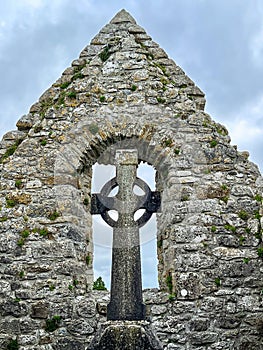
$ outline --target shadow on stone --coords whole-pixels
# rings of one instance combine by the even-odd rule
[[[162,350],[163,348],[160,342],[155,335],[147,322],[143,321],[134,322],[122,321],[110,321],[105,323],[97,333],[95,337],[88,348],[90,350]]]

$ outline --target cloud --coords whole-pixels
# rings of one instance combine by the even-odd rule
[[[235,125],[232,132],[232,139],[236,140],[238,144],[242,142],[242,140],[246,139],[248,141],[254,141],[255,138],[262,137],[263,135],[263,129],[259,127],[256,125],[250,125],[249,121],[245,120],[238,120]]]
[[[261,30],[252,38],[251,42],[251,46],[250,48],[252,53],[252,57],[253,59],[255,64],[260,66],[262,65],[263,55],[263,28],[261,28]]]
[[[19,0],[23,3],[24,6],[30,6],[34,8],[40,8],[44,5],[44,1],[42,0],[21,0],[23,1]]]
[[[250,150],[251,160],[254,161],[263,171],[263,161],[262,157],[263,141],[263,92],[261,95],[257,96],[253,99],[248,101],[245,105],[234,113],[229,113],[224,119],[230,132],[232,143],[238,145],[238,150]]]

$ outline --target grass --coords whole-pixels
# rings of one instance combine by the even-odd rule
[[[34,133],[39,133],[42,129],[43,128],[42,125],[38,125],[36,126],[35,126],[33,130],[34,130]]]
[[[173,145],[173,140],[170,138],[166,138],[162,143],[164,147],[172,147]]]
[[[20,180],[16,180],[15,183],[15,187],[19,189],[23,188],[22,187],[22,180],[18,179]]]
[[[89,266],[91,262],[91,256],[88,254],[85,259],[87,267],[88,266]]]
[[[244,236],[240,236],[239,239],[240,245],[244,244],[243,243],[244,241],[245,243],[246,239]]]
[[[108,44],[99,55],[99,56],[102,61],[103,62],[107,61],[110,56],[110,50],[109,52],[110,48]]]
[[[17,245],[20,247],[22,247],[25,243],[25,239],[23,238],[21,238],[17,241]]]
[[[72,79],[72,80],[83,79],[84,77],[84,76],[81,72],[77,72],[76,75],[75,73]]]
[[[56,108],[59,108],[59,106],[63,105],[65,101],[66,91],[62,91],[59,96],[56,104]]]
[[[73,91],[68,92],[67,96],[71,99],[76,99],[77,94],[76,91],[72,90]]]
[[[41,146],[46,146],[47,142],[47,140],[45,139],[41,139],[40,142]]]
[[[49,220],[53,221],[57,219],[60,215],[57,211],[52,212],[49,216],[48,215]]]
[[[247,212],[243,210],[241,210],[238,214],[239,218],[241,218],[243,220],[248,220],[249,216]]]
[[[17,350],[19,349],[19,345],[17,339],[12,339],[12,341],[11,339],[7,345],[6,350]]]
[[[243,261],[245,264],[248,264],[250,260],[249,258],[244,258]]]
[[[229,200],[229,196],[225,196],[221,198],[220,198],[223,202],[227,204],[228,200]]]
[[[54,286],[53,284],[49,286],[49,290],[51,291],[55,290],[55,284]]]
[[[214,281],[217,287],[220,287],[221,283],[221,281],[219,277],[217,277],[217,279],[216,277]]]
[[[217,146],[218,142],[216,140],[212,140],[210,143],[210,147],[213,148]]]
[[[25,276],[25,272],[24,271],[20,271],[19,273],[19,277],[22,278]]]
[[[170,294],[168,298],[170,302],[171,301],[172,302],[176,300],[177,295],[175,294]]]
[[[17,205],[17,201],[13,199],[6,198],[6,207],[8,208],[12,208],[16,206]]]
[[[233,233],[237,232],[236,231],[236,227],[231,225],[228,225],[228,224],[224,226],[225,229],[232,232]]]
[[[79,281],[75,279],[74,278],[73,283],[74,287],[78,287],[77,286],[79,283]]]
[[[1,163],[6,159],[13,155],[23,140],[24,139],[20,139],[16,140],[14,144],[9,147],[5,152],[0,159],[0,163]]]
[[[165,99],[161,97],[158,97],[156,98],[158,103],[164,104],[166,100]]]
[[[50,97],[41,102],[41,110],[40,114],[42,118],[43,118],[45,114],[49,107],[50,108],[53,104],[53,98]]]
[[[190,198],[190,196],[186,194],[181,197],[181,201],[188,201]]]
[[[170,294],[172,294],[173,290],[172,275],[169,273],[166,278],[166,284],[168,288]]]
[[[163,74],[167,76],[167,74],[165,66],[162,65],[162,64],[155,62],[152,63],[157,67],[160,68],[163,73]]]
[[[45,330],[48,332],[52,332],[59,328],[59,325],[61,321],[62,317],[60,316],[55,315],[55,316],[52,317],[54,318],[48,319],[46,321],[46,325]]]
[[[257,201],[260,202],[262,202],[262,196],[258,194],[253,198]]]
[[[259,257],[263,258],[263,247],[260,247],[257,249],[257,253]]]
[[[259,212],[255,212],[254,215],[255,219],[256,219],[260,220],[262,216],[261,215]]]
[[[49,232],[48,231],[45,227],[44,229],[39,229],[38,231],[39,235],[44,237],[48,235]]]
[[[66,89],[71,83],[72,82],[65,82],[61,84],[60,87],[62,89]]]
[[[23,230],[25,231],[20,232],[21,237],[24,239],[28,237],[30,235],[30,231],[28,230]]]
[[[260,226],[258,230],[255,234],[255,238],[259,240],[261,243],[262,239],[262,230]]]

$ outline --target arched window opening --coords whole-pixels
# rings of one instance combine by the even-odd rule
[[[112,228],[102,219],[100,215],[93,215],[93,238],[94,254],[93,258],[94,280],[101,276],[106,285],[107,289],[110,289],[111,269],[112,239]],[[142,281],[143,289],[148,288],[158,288],[158,271],[157,267],[158,263],[157,252],[157,231],[156,216],[154,213],[148,223],[140,229],[141,256],[142,272]],[[93,166],[92,185],[92,193],[99,193],[105,183],[116,175],[115,167],[111,165],[101,165],[97,163]],[[152,191],[155,190],[155,171],[153,167],[142,162],[138,167],[137,176],[145,181],[149,186]],[[118,214],[110,210],[109,215],[116,220]],[[135,186],[134,191],[136,194],[141,195],[142,190]],[[135,213],[135,218],[142,215],[142,209]],[[117,193],[117,189],[114,189],[110,195],[113,196]]]

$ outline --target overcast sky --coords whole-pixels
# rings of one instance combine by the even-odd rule
[[[29,108],[39,97],[63,72],[104,25],[122,8],[128,10],[153,39],[159,44],[206,94],[207,104],[206,110],[216,121],[224,124],[230,132],[233,144],[237,144],[239,150],[248,150],[253,161],[263,170],[263,36],[263,0],[130,0],[123,1],[93,0],[0,0],[0,75],[1,79],[0,92],[0,139],[5,132],[14,129],[16,121],[24,114],[28,113]]]

